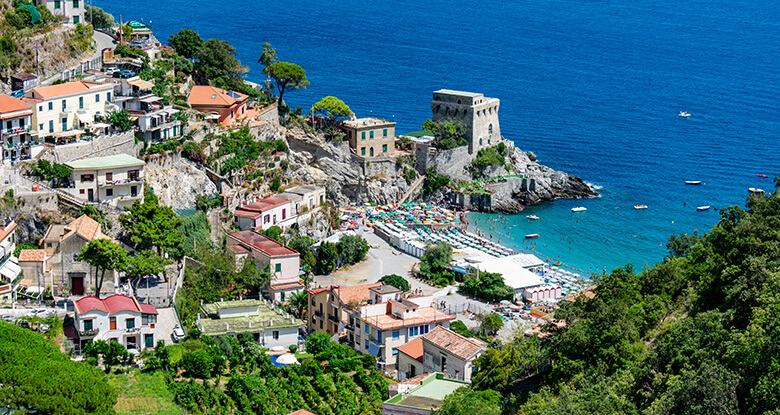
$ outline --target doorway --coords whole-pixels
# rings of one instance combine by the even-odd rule
[[[94,202],[94,189],[88,189],[88,201],[90,202]]]
[[[71,279],[71,291],[73,295],[83,295],[84,293],[84,277],[82,276],[72,276]]]

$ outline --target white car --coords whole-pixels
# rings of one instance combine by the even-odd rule
[[[185,337],[184,331],[181,328],[178,324],[176,324],[171,335],[172,340],[176,343],[177,342]]]
[[[120,69],[115,67],[109,67],[104,70],[104,73],[109,76],[116,72],[120,71]]]
[[[34,317],[38,317],[43,318],[48,316],[52,313],[50,311],[45,309],[46,308],[38,308],[31,310],[28,314],[29,316]]]

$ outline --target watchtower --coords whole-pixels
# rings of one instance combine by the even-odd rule
[[[498,114],[500,100],[496,98],[489,98],[480,93],[474,93],[442,89],[434,92],[432,103],[433,122],[437,122],[449,119],[459,120],[466,125],[466,138],[469,144],[469,153],[473,154],[482,148],[497,144],[501,137]]]

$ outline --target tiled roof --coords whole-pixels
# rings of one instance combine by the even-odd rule
[[[240,231],[227,233],[229,236],[239,241],[244,245],[261,252],[269,256],[274,256],[295,255],[299,253],[285,246],[280,243],[261,234],[253,230],[249,230],[247,231]]]
[[[398,384],[409,385],[419,385],[422,381],[422,380],[426,378],[431,374],[429,373],[425,373],[415,377],[404,380],[405,381],[398,382]]]
[[[276,290],[283,290],[293,288],[299,288],[304,286],[304,284],[300,279],[296,282],[292,282],[276,284],[272,284],[270,285],[271,289]]]
[[[38,97],[45,99],[81,93],[86,93],[93,90],[108,89],[113,89],[113,85],[108,84],[104,85],[90,84],[80,81],[74,81],[61,84],[35,88],[31,91]]]
[[[142,312],[146,313],[142,307],[146,307],[150,314],[157,314],[156,307],[149,305],[141,305],[135,297],[131,297],[120,294],[115,294],[102,299],[92,296],[84,297],[74,302],[75,309],[80,314],[93,310],[98,310],[112,314],[122,311],[128,310],[140,313]]]
[[[9,97],[5,95],[0,95],[0,113],[8,113],[20,111],[24,111],[32,113],[32,108],[27,104],[17,98]]]
[[[475,338],[467,338],[446,328],[439,326],[432,330],[422,338],[425,342],[429,342],[463,359],[467,359],[482,350],[486,348],[487,344],[483,341]]]
[[[230,91],[226,91],[222,89],[205,85],[198,85],[193,86],[188,97],[188,101],[191,105],[200,106],[205,106],[228,107],[238,102],[246,100],[248,96]]]
[[[398,351],[405,354],[410,357],[421,362],[423,361],[423,342],[422,337],[418,337],[418,338],[401,346],[397,348]]]
[[[145,314],[154,314],[154,315],[158,314],[158,312],[155,306],[148,304],[140,304],[141,311]]]
[[[102,233],[98,222],[86,215],[83,215],[66,225],[65,229],[66,233],[62,236],[61,241],[63,241],[76,234],[89,241],[96,239],[111,239]]]
[[[0,228],[0,242],[4,239],[16,229],[17,225],[15,222],[11,222],[11,223],[7,225],[3,228]]]
[[[364,302],[370,300],[370,289],[376,287],[383,285],[377,282],[378,283],[373,283],[354,286],[347,287],[341,286],[336,286],[333,291],[343,304],[348,304],[353,301]]]
[[[280,198],[268,197],[269,198],[262,199],[250,204],[244,206],[240,206],[236,211],[264,212],[279,206],[290,203],[289,200]]]
[[[418,317],[400,318],[388,312],[388,313],[375,316],[363,317],[361,320],[383,331],[388,330],[424,324],[428,324],[454,320],[454,316],[447,314],[432,307],[418,307]]]
[[[47,252],[43,249],[24,249],[20,251],[19,259],[18,257],[19,262],[40,262],[44,261]]]
[[[250,250],[241,245],[229,245],[226,247],[235,253],[246,253],[250,252]]]

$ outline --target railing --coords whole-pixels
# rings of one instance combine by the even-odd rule
[[[17,134],[31,131],[31,127],[30,126],[26,126],[24,127],[8,128],[3,131],[7,134]]]
[[[340,321],[338,317],[334,315],[328,315],[328,319],[333,322],[335,323],[339,323]]]
[[[140,332],[140,327],[134,327],[132,328],[125,328],[124,331],[126,333],[135,333]]]
[[[323,313],[321,311],[315,310],[314,315],[319,318],[323,318]]]
[[[354,329],[354,324],[352,323],[347,323],[346,325],[345,323],[345,327],[348,331],[349,330],[353,331]]]
[[[136,178],[131,178],[124,180],[107,181],[99,183],[99,187],[112,187],[126,185],[138,184],[143,182],[143,177],[134,177]]]
[[[82,337],[93,337],[98,334],[99,330],[95,328],[96,329],[86,330],[79,330],[79,336]]]

